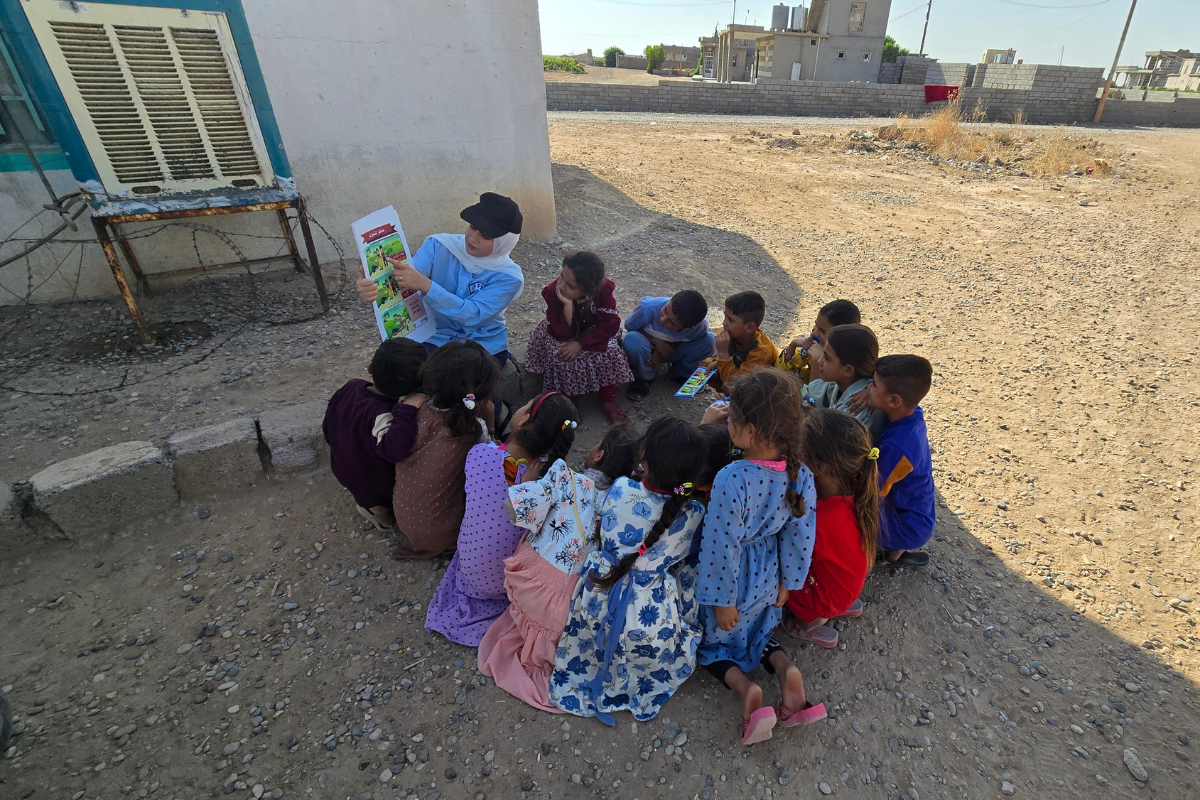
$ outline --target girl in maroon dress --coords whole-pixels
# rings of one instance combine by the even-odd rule
[[[606,415],[612,423],[624,422],[627,417],[615,401],[615,389],[634,380],[629,364],[618,338],[621,321],[614,295],[615,283],[607,278],[602,260],[595,253],[580,251],[564,259],[561,275],[544,288],[541,294],[547,305],[546,317],[533,332],[527,349],[525,371],[543,376],[543,392],[557,391],[574,398],[597,391]]]

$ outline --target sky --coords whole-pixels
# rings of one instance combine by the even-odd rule
[[[925,52],[943,63],[977,62],[985,49],[1017,48],[1017,57],[1027,62],[1109,68],[1129,9],[1130,0],[933,0]],[[597,57],[611,44],[631,53],[641,53],[648,43],[697,46],[697,38],[731,22],[733,0],[539,0],[543,52],[548,55],[585,52],[589,47]],[[1196,0],[1139,0],[1120,61],[1121,65],[1142,64],[1146,50],[1200,49],[1200,2]],[[921,38],[927,0],[892,0],[888,32],[903,46],[917,53]],[[769,26],[772,2],[768,0],[740,0],[737,4],[737,22]],[[866,0],[873,5],[884,0]]]

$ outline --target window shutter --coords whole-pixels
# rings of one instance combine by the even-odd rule
[[[37,0],[23,5],[108,193],[112,194],[148,194],[270,185],[274,179],[223,14],[115,5],[78,4],[74,8],[48,0]]]

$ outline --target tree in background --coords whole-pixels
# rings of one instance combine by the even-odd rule
[[[909,49],[900,47],[895,39],[889,35],[885,36],[882,60],[883,63],[896,63],[898,57],[910,54]]]
[[[606,67],[615,68],[617,64],[617,56],[626,54],[621,47],[615,46],[609,46],[604,52],[604,64]]]
[[[644,52],[647,62],[647,72],[652,74],[655,69],[660,69],[665,61],[665,48],[660,44],[658,45],[647,45]]]

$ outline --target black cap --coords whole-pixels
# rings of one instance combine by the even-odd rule
[[[523,218],[517,203],[510,198],[490,192],[481,195],[478,203],[463,210],[460,216],[488,239],[500,238],[508,233],[521,234]]]

